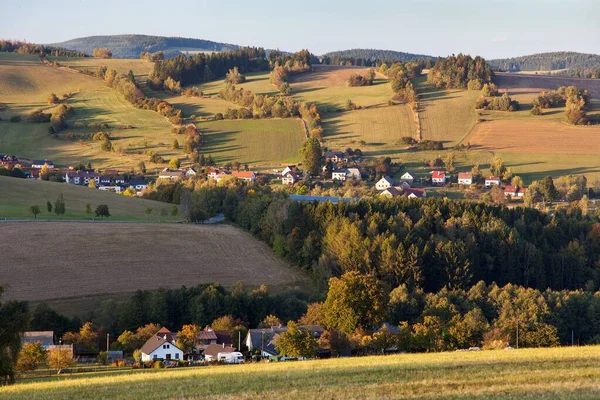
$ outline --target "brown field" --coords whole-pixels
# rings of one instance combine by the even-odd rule
[[[14,241],[0,240],[0,284],[7,286],[7,297],[23,300],[34,301],[115,294],[163,288],[175,288],[213,282],[228,286],[240,280],[250,286],[263,284],[272,285],[301,284],[307,281],[305,275],[275,256],[270,249],[247,233],[228,225],[192,225],[184,224],[52,222],[40,223],[0,223],[0,237],[13,237]]]
[[[551,121],[499,120],[479,123],[468,139],[473,147],[487,150],[506,151],[524,153],[569,154],[594,154],[600,147],[600,126],[585,127],[579,127]]]
[[[588,90],[593,98],[600,98],[600,80],[596,79],[589,79],[573,78],[558,76],[528,75],[505,73],[495,73],[494,81],[499,88],[540,88],[544,90],[554,90],[561,86],[581,86]]]

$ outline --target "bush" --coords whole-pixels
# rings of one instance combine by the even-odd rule
[[[468,82],[467,87],[470,90],[482,90],[483,84],[481,80],[479,79],[473,79]]]
[[[110,133],[108,132],[98,132],[94,134],[92,138],[97,141],[109,140],[110,138]]]
[[[28,115],[28,121],[37,123],[50,122],[51,116],[51,114],[44,113],[43,111],[39,110],[35,110]]]
[[[10,122],[15,123],[20,122],[21,120],[21,116],[15,115],[10,118]]]
[[[157,360],[153,364],[153,368],[155,369],[159,369],[163,368],[163,366],[162,362]]]
[[[482,109],[484,110],[488,108],[489,102],[484,96],[478,98],[475,104],[475,109],[478,110]]]
[[[496,85],[493,83],[487,83],[483,85],[482,90],[482,95],[485,97],[490,97],[497,96],[498,92]]]
[[[538,105],[534,105],[530,111],[531,114],[534,115],[542,115],[542,110],[540,106]]]

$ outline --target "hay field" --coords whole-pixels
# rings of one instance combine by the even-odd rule
[[[33,215],[29,214],[28,209],[30,205],[39,205],[42,212],[37,219],[59,219],[56,214],[47,212],[46,203],[49,199],[53,204],[61,192],[65,199],[66,211],[62,219],[70,220],[75,219],[92,219],[85,212],[86,204],[91,203],[93,211],[98,204],[108,204],[111,215],[110,220],[141,221],[168,221],[182,218],[180,217],[160,217],[160,207],[171,211],[173,205],[160,202],[137,198],[128,197],[85,187],[51,182],[22,179],[0,176],[0,219],[33,219]],[[145,212],[146,207],[154,208],[150,218]]]
[[[458,90],[444,90],[433,87],[426,82],[426,76],[412,80],[419,95],[419,115],[423,139],[443,141],[445,147],[450,147],[460,142],[471,130],[477,122],[477,114],[474,108],[475,101],[480,95],[480,91]]]
[[[280,259],[263,243],[253,238],[250,234],[228,225],[154,224],[137,223],[33,222],[0,223],[0,236],[5,237],[21,238],[17,242],[5,240],[0,243],[2,262],[0,269],[0,282],[7,287],[6,297],[32,301],[122,293],[163,288],[176,288],[214,282],[229,286],[240,280],[249,285],[272,284],[294,284],[305,280],[304,275]]]
[[[226,120],[201,122],[197,125],[204,135],[205,142],[201,149],[202,154],[212,155],[217,163],[222,163],[238,161],[242,163],[248,163],[252,169],[268,169],[279,166],[283,163],[293,163],[299,160],[299,150],[306,137],[302,121],[298,119],[264,119],[260,120]]]
[[[366,156],[374,156],[389,155],[393,157],[397,152],[407,146],[398,142],[404,136],[415,137],[415,122],[409,106],[403,105],[380,107],[341,113],[329,114],[324,125],[325,132],[324,139],[329,149],[342,150],[349,148],[360,148]],[[364,146],[360,141],[366,141]]]
[[[255,73],[251,73],[245,74],[246,78],[246,82],[236,85],[236,88],[242,88],[249,90],[255,94],[274,95],[278,95],[279,93],[275,86],[270,83],[269,79],[270,73],[268,72],[259,72]],[[202,90],[206,96],[214,96],[218,95],[219,91],[225,87],[224,79],[217,80],[197,85],[190,85],[195,86]]]
[[[216,98],[200,97],[188,97],[181,95],[177,95],[170,93],[154,91],[152,93],[154,97],[157,97],[167,101],[177,108],[182,110],[184,117],[189,118],[193,115],[197,118],[203,118],[212,117],[217,113],[225,113],[228,107],[237,109],[241,107],[227,101]]]
[[[494,79],[495,82],[499,88],[541,88],[545,90],[554,90],[561,86],[581,86],[588,90],[593,98],[600,99],[600,83],[598,79],[592,79],[574,78],[558,76],[528,75],[505,73],[496,73]]]
[[[320,360],[190,368],[186,369],[152,370],[84,375],[21,383],[0,389],[0,394],[13,400],[110,398],[117,400],[130,398],[133,392],[138,397],[146,399],[178,398],[183,399],[207,398],[214,399],[262,399],[267,398],[290,399],[441,399],[597,399],[600,395],[600,380],[596,368],[600,360],[600,346],[563,348],[525,349],[509,351],[497,351],[408,354]]]
[[[6,53],[0,53],[0,99],[8,108],[0,113],[0,117],[5,121],[0,122],[0,149],[4,152],[34,159],[43,158],[51,159],[59,165],[68,165],[90,161],[96,167],[101,168],[112,167],[124,169],[130,169],[140,161],[144,160],[149,168],[157,168],[161,166],[149,163],[148,157],[137,153],[152,149],[167,159],[181,154],[170,149],[170,144],[173,138],[170,133],[171,127],[167,120],[154,112],[137,109],[128,103],[100,80],[92,77],[42,65],[36,57]],[[35,109],[48,107],[47,100],[50,93],[55,93],[59,96],[67,92],[77,93],[68,101],[75,108],[75,115],[68,120],[70,127],[58,135],[59,139],[51,137],[47,131],[49,123],[38,124],[26,122],[26,115]],[[95,131],[73,127],[78,121],[84,124],[106,122],[112,127],[113,147],[121,148],[128,153],[124,157],[116,152],[105,152],[100,149],[100,143],[88,140],[74,141],[64,139],[69,132],[80,133],[96,132]],[[6,122],[13,115],[21,115],[24,121],[17,123]],[[133,125],[136,129],[124,130],[113,129],[119,125]]]
[[[47,57],[50,62],[56,61],[62,66],[67,66],[74,69],[79,70],[87,69],[94,70],[101,66],[105,66],[110,69],[113,69],[122,74],[127,74],[131,70],[133,71],[136,78],[142,81],[146,80],[148,75],[152,72],[154,66],[153,62],[145,61],[141,59],[107,59],[88,57],[83,58],[69,57]]]

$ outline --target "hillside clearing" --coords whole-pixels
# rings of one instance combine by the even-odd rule
[[[268,169],[274,167],[278,167],[283,163],[293,163],[299,161],[299,150],[306,136],[302,122],[298,119],[263,119],[261,120],[230,120],[212,121],[197,123],[198,127],[204,135],[205,144],[201,147],[201,152],[207,156],[211,154],[217,163],[224,163],[237,161],[250,164],[253,169]]]
[[[119,73],[126,74],[132,69],[137,80],[145,81],[154,67],[154,63],[142,60],[143,59],[107,59],[87,57],[86,58],[64,57],[50,57],[47,59],[52,62],[57,61],[61,66],[66,66],[78,70],[82,70],[86,69],[94,71],[101,66],[105,66],[109,69],[114,69]]]
[[[344,150],[348,148],[360,148],[366,156],[393,155],[407,146],[399,142],[402,137],[407,136],[415,137],[415,125],[413,115],[408,105],[399,105],[387,107],[389,106],[331,114],[324,125],[325,131],[324,139],[328,148],[336,150]],[[361,140],[367,144],[360,144]]]
[[[48,200],[53,203],[62,192],[66,206],[66,211],[62,219],[90,219],[94,217],[85,213],[86,204],[91,204],[93,210],[100,204],[108,204],[111,215],[110,220],[145,221],[171,220],[178,217],[160,217],[159,212],[161,207],[171,211],[173,205],[139,198],[134,198],[80,186],[51,182],[15,178],[0,176],[0,219],[34,219],[28,210],[30,205],[39,205],[43,212],[37,218],[44,219],[59,219],[55,213],[47,213],[45,204]],[[147,207],[153,208],[153,214],[149,217],[145,212]]]
[[[216,366],[184,369],[136,371],[121,373],[66,377],[38,382],[25,382],[0,389],[0,393],[15,400],[108,398],[115,399],[128,399],[134,392],[139,398],[152,399],[175,398],[263,399],[268,398],[293,399],[437,399],[441,398],[464,399],[596,399],[600,395],[597,365],[600,360],[600,347],[582,347],[498,351],[409,354],[294,362],[264,363],[246,365]]]
[[[7,288],[6,295],[10,298],[33,301],[73,297],[83,297],[102,294],[120,293],[195,285],[202,283],[220,283],[228,286],[240,280],[249,285],[272,284],[292,284],[304,281],[304,275],[275,256],[267,245],[255,239],[249,234],[227,225],[104,223],[51,222],[13,223],[0,223],[0,235],[25,238],[17,243],[6,241],[0,242],[0,252],[3,261],[0,270],[0,280]]]

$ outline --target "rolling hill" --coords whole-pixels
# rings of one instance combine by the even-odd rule
[[[566,69],[579,71],[599,68],[600,64],[600,55],[563,51],[565,52],[555,52],[541,53],[511,58],[488,60],[488,63],[495,69],[512,72],[527,71],[549,71]]]
[[[146,35],[130,34],[123,35],[92,36],[74,39],[51,45],[73,50],[81,51],[87,54],[92,54],[94,48],[106,47],[111,50],[114,58],[139,58],[141,52],[152,52],[163,51],[166,57],[174,56],[183,51],[222,51],[233,50],[240,47],[236,45],[223,43],[200,39],[173,37],[150,36]]]
[[[370,60],[377,60],[400,61],[405,62],[417,59],[435,59],[435,57],[428,55],[408,53],[390,50],[368,49],[350,49],[346,50],[336,51],[326,53],[322,56],[331,58],[338,57],[363,58]]]

